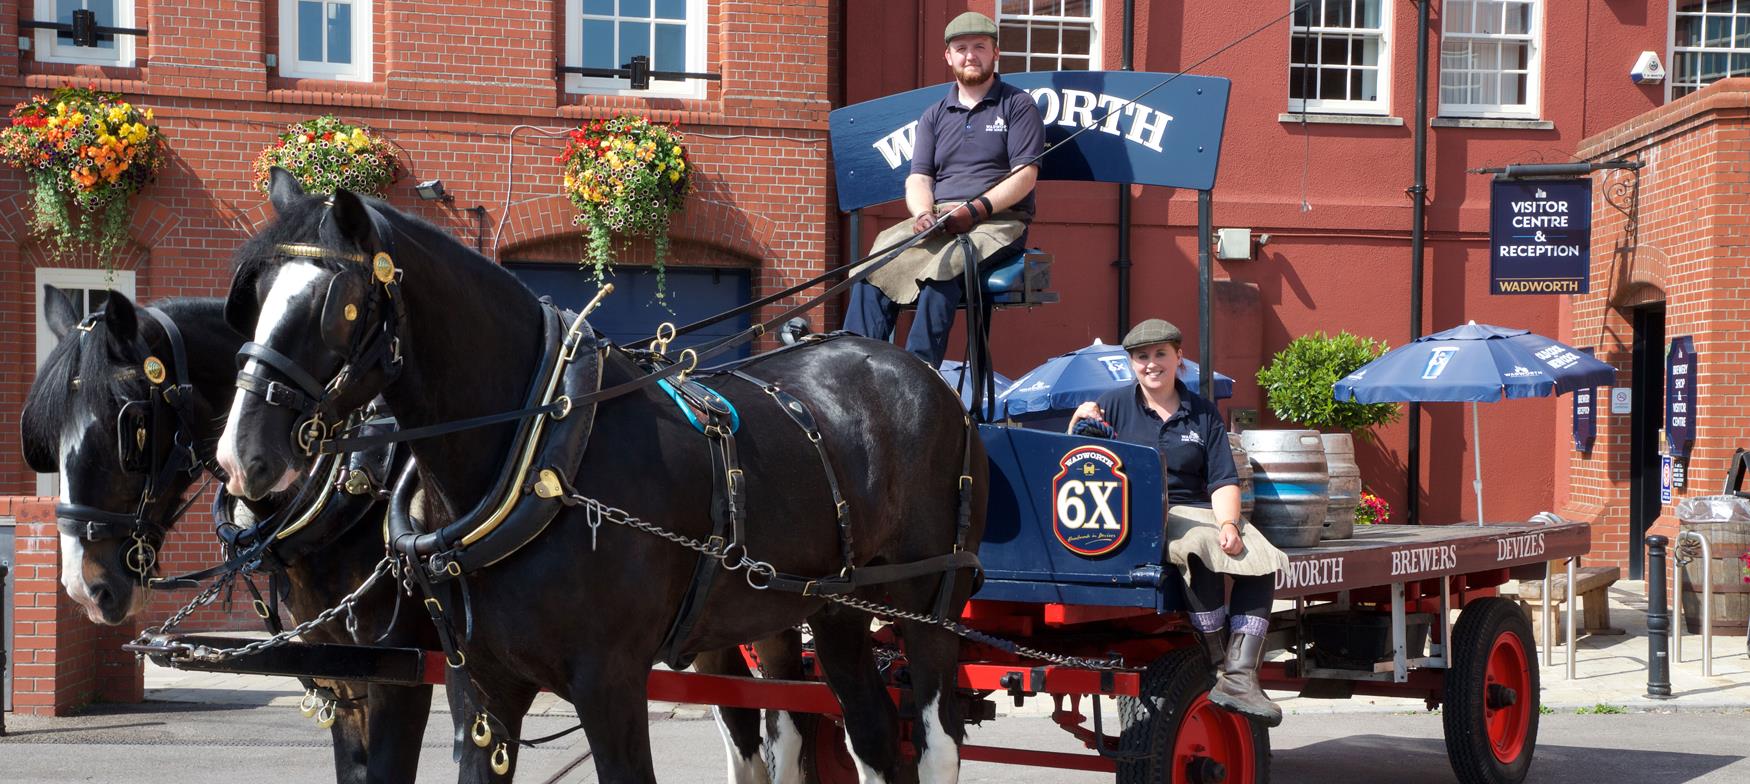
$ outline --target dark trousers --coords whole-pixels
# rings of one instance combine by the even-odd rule
[[[1275,575],[1246,576],[1228,575],[1233,581],[1231,595],[1226,603],[1230,616],[1248,616],[1269,619],[1274,592]],[[1189,559],[1190,587],[1195,611],[1209,612],[1222,607],[1225,589],[1224,575],[1211,570],[1195,557]]]
[[[962,279],[940,281],[927,281],[920,287],[915,316],[904,346],[906,350],[935,368],[939,367],[945,355],[948,341],[964,291]],[[865,282],[858,282],[852,286],[844,326],[845,331],[879,340],[888,340],[893,331],[900,308],[877,287]]]

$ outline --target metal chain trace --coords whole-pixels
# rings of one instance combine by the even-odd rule
[[[287,644],[310,630],[330,622],[343,613],[349,613],[357,602],[393,566],[393,559],[386,556],[356,590],[341,599],[339,603],[306,621],[273,636],[235,648],[215,648],[196,646],[188,651],[189,657],[209,662],[217,662],[251,654]],[[216,581],[164,624],[148,633],[166,633],[172,629],[197,607],[209,603],[221,588],[237,576],[238,572],[233,572]],[[148,637],[144,634],[135,642],[145,642]]]
[[[911,612],[876,602],[841,594],[823,594],[822,599],[889,620],[903,620],[938,626],[964,638],[1021,656],[1062,666],[1098,670],[1124,670],[1121,660],[1100,660],[1060,655],[1028,647],[972,629],[954,620],[925,613]],[[763,589],[763,582],[756,582],[753,574],[761,575],[767,580],[776,575],[776,569],[770,563],[751,559],[739,543],[717,544],[706,543],[633,516],[624,511],[578,493],[573,493],[566,499],[587,508],[594,523],[604,520],[651,534],[718,560],[727,571],[748,568],[750,585]],[[741,555],[735,564],[729,564],[731,550]]]

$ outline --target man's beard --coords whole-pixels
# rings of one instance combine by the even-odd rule
[[[980,68],[977,76],[969,76],[967,72],[968,68],[955,69],[955,74],[957,82],[961,85],[969,87],[977,87],[982,85],[989,81],[994,74],[994,70],[984,69]]]

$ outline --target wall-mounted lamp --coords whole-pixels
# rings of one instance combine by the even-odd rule
[[[1254,260],[1256,249],[1270,242],[1270,234],[1261,234],[1254,236],[1250,228],[1224,228],[1217,231],[1216,244],[1216,257],[1221,260]]]
[[[417,193],[422,200],[433,201],[450,201],[454,198],[448,194],[441,179],[431,179],[417,184],[415,188]]]

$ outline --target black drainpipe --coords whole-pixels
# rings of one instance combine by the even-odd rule
[[[1113,263],[1118,273],[1116,297],[1116,313],[1117,325],[1113,343],[1119,342],[1131,325],[1130,304],[1130,269],[1133,264],[1130,258],[1130,236],[1131,190],[1129,184],[1118,184],[1117,235],[1117,258]],[[1133,71],[1134,43],[1133,37],[1134,23],[1134,0],[1123,0],[1122,49],[1121,71]]]
[[[1430,0],[1419,0],[1418,5],[1418,20],[1415,99],[1416,123],[1414,131],[1414,183],[1409,190],[1412,200],[1412,256],[1410,302],[1411,317],[1410,334],[1412,341],[1422,336],[1423,306],[1424,242],[1426,196],[1428,107],[1427,103]],[[1407,466],[1407,523],[1419,525],[1419,478],[1421,450],[1419,404],[1411,402],[1408,409],[1409,426]]]

